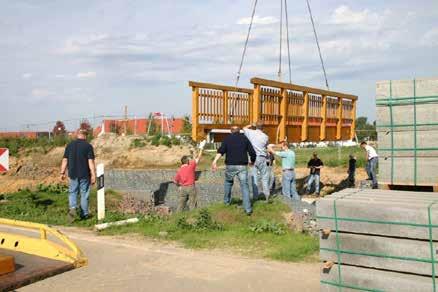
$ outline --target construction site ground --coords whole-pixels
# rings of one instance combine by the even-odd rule
[[[111,134],[107,134],[93,140],[92,143],[95,149],[96,159],[96,163],[104,163],[106,168],[136,169],[155,168],[176,168],[182,156],[193,154],[194,150],[193,146],[189,144],[177,145],[170,147],[161,145],[155,146],[148,144],[143,147],[133,147],[133,141],[139,137],[131,136],[124,137]],[[0,194],[5,193],[12,193],[25,188],[33,188],[40,184],[48,184],[67,183],[61,181],[59,175],[59,169],[64,151],[64,147],[55,147],[47,151],[37,148],[25,151],[21,151],[18,157],[10,157],[10,171],[0,175]],[[331,193],[335,190],[345,187],[347,174],[346,164],[341,167],[325,167],[321,174],[321,181],[324,186],[322,190],[323,194]],[[204,153],[199,169],[208,169],[214,155],[214,151]],[[296,167],[297,179],[306,177],[309,170],[305,167]],[[362,180],[366,178],[366,174],[362,167],[357,169],[356,180]],[[306,151],[306,157],[301,157],[297,150],[297,160],[308,159],[309,151]],[[347,152],[344,152],[342,159],[346,161]],[[318,151],[327,151],[324,149],[314,149]],[[281,176],[279,168],[276,175]]]
[[[285,263],[259,259],[248,258],[227,253],[223,251],[204,251],[183,249],[177,246],[161,242],[157,242],[140,237],[129,236],[128,238],[118,237],[99,236],[90,231],[72,228],[63,228],[64,232],[79,245],[89,259],[89,265],[25,287],[18,291],[172,291],[279,291],[319,291],[319,271],[320,265],[316,263]]]

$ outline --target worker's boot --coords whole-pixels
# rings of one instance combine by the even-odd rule
[[[67,219],[69,224],[73,223],[75,220],[77,216],[76,209],[77,208],[70,208],[68,214]]]

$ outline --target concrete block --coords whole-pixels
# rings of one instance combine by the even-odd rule
[[[364,288],[368,291],[374,291],[372,290],[391,292],[401,292],[424,291],[433,291],[432,277],[407,274],[365,268],[345,265],[341,265],[341,278],[343,283],[351,286]],[[331,269],[325,270],[321,269],[321,281],[338,282],[338,266],[335,264]],[[321,283],[320,291],[329,292],[336,292],[341,291],[345,292],[350,291],[358,291],[360,290],[345,288],[340,289],[337,287]]]
[[[376,84],[376,100],[389,98],[391,93],[390,84],[392,84],[392,97],[414,97],[414,83],[413,79],[411,80],[394,80],[378,81]],[[419,78],[415,80],[415,86],[416,96],[420,97],[423,96],[438,96],[438,78],[436,77],[434,78]]]
[[[362,219],[372,221],[386,221],[428,225],[428,207],[432,202],[425,200],[411,201],[389,201],[384,197],[379,197],[379,194],[387,192],[390,195],[393,191],[376,190],[375,192],[369,192],[375,196],[367,198],[359,198],[361,190],[349,189],[341,193],[321,200],[317,202],[317,216],[328,217],[334,218],[334,202],[336,198],[337,214],[338,218]],[[394,224],[381,224],[351,221],[345,220],[338,220],[338,230],[345,232],[399,237],[429,240],[429,230],[427,227],[409,226]],[[333,219],[324,219],[318,218],[318,228],[335,230],[335,223]],[[431,208],[431,214],[432,224],[438,224],[438,203]],[[405,192],[407,196],[414,198],[422,195],[416,192]],[[432,232],[433,239],[438,241],[438,232]],[[356,196],[357,198],[351,199]]]
[[[340,233],[338,237],[341,250],[371,254],[377,254],[391,256],[416,258],[426,260],[431,260],[430,246],[428,241],[424,241],[396,238],[389,239],[386,237],[344,233]],[[402,272],[412,273],[430,276],[432,275],[431,263],[387,258],[371,256],[340,253],[341,263],[351,265]],[[328,235],[320,238],[320,247],[337,250],[336,237],[336,233],[333,232]],[[337,253],[332,251],[320,250],[320,260],[338,262]],[[437,245],[434,241],[433,246],[434,253],[437,252]],[[438,266],[436,263],[435,268],[438,272]]]

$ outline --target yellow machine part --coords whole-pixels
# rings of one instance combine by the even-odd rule
[[[38,256],[51,259],[72,263],[75,267],[79,267],[87,265],[88,261],[78,246],[60,231],[43,224],[22,221],[0,218],[0,226],[4,226],[14,228],[20,228],[39,232],[39,238],[6,232],[0,231],[0,249],[4,249]],[[63,245],[54,242],[48,239],[48,235],[51,235],[57,238]]]

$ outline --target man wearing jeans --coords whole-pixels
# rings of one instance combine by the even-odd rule
[[[270,192],[270,187],[269,183],[270,179],[270,174],[268,166],[268,155],[267,148],[269,137],[262,131],[263,127],[263,121],[258,121],[255,125],[250,125],[246,126],[243,130],[246,137],[248,138],[256,153],[256,160],[252,169],[252,175],[253,197],[254,200],[257,200],[259,196],[258,181],[259,174],[261,178],[262,188],[264,193],[267,201],[269,200]]]
[[[248,154],[253,164],[256,159],[256,154],[250,142],[240,131],[239,127],[235,126],[231,128],[231,134],[225,138],[217,152],[218,152],[212,164],[212,168],[215,172],[217,169],[217,162],[222,155],[226,155],[225,160],[226,167],[225,171],[224,196],[224,202],[227,206],[231,204],[231,193],[234,180],[234,177],[237,176],[240,182],[240,186],[242,194],[243,205],[246,215],[252,215],[252,210],[249,191],[247,166],[248,164]]]
[[[274,151],[272,144],[268,146],[269,152],[274,154],[282,159],[282,192],[285,197],[290,198],[294,200],[300,200],[299,196],[296,189],[296,178],[294,169],[295,167],[295,152],[289,148],[287,141],[283,141],[281,145],[283,151]]]
[[[366,160],[367,162],[366,169],[368,176],[368,180],[372,180],[372,186],[373,190],[378,188],[378,184],[377,179],[376,170],[378,162],[378,155],[376,151],[372,146],[368,145],[367,146],[367,142],[363,141],[360,146],[366,151]]]
[[[61,167],[61,179],[65,179],[65,173],[68,166],[68,175],[70,180],[69,191],[69,205],[68,220],[71,224],[75,219],[77,215],[77,196],[81,194],[80,204],[81,210],[80,215],[81,219],[87,219],[89,216],[88,203],[90,188],[90,183],[94,184],[96,180],[95,163],[94,159],[95,159],[93,147],[86,140],[87,131],[83,129],[79,129],[77,136],[77,139],[71,142],[66,146]]]
[[[323,166],[323,162],[319,159],[317,154],[315,151],[313,154],[313,158],[309,160],[308,164],[308,168],[310,168],[310,174],[307,183],[307,193],[310,193],[311,189],[313,183],[315,183],[315,192],[318,197],[320,194],[320,171]]]

